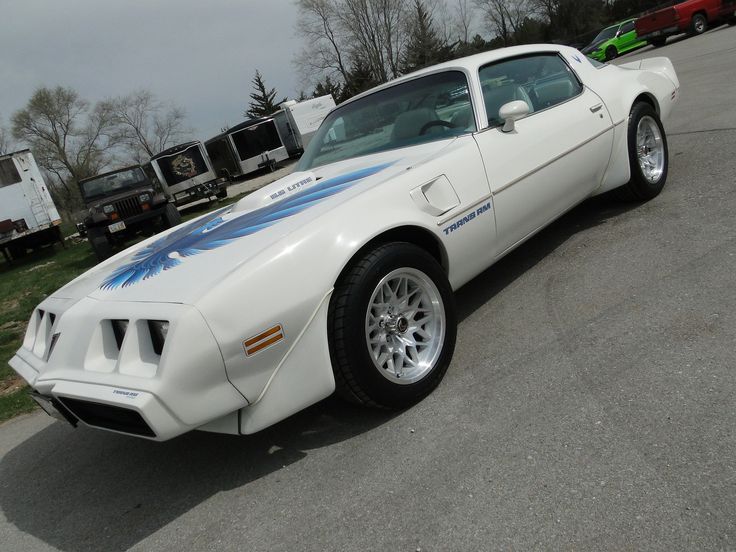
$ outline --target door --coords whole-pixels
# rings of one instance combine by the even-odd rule
[[[480,68],[480,77],[489,127],[475,136],[486,167],[496,212],[497,230],[496,254],[500,254],[539,229],[592,193],[600,184],[611,154],[613,138],[612,121],[600,98],[592,91],[584,87],[575,74],[559,55],[552,53],[527,56],[499,62]],[[530,108],[530,114],[516,122],[514,131],[502,132],[499,110],[506,102],[523,99]]]
[[[619,44],[618,49],[619,53],[627,51],[635,47],[639,40],[637,37],[634,25],[634,21],[624,22],[619,31]]]

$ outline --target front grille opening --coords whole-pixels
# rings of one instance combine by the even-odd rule
[[[110,320],[112,326],[113,332],[117,346],[118,350],[120,350],[122,346],[123,341],[129,325],[129,320],[125,319],[120,319],[116,320]]]
[[[167,335],[170,322],[161,320],[148,320],[147,322],[153,349],[156,355],[161,356]]]
[[[46,358],[47,362],[49,360],[53,352],[55,346],[60,336],[60,333],[56,333],[52,335],[51,340]]]
[[[139,201],[137,197],[127,198],[114,202],[114,210],[119,214],[120,218],[125,219],[142,213],[143,209]]]
[[[123,407],[83,400],[64,397],[59,397],[59,401],[75,416],[88,425],[104,429],[108,429],[134,435],[150,437],[155,437],[156,434],[137,411]]]

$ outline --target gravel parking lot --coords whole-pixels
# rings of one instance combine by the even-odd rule
[[[454,361],[440,388],[418,406],[397,415],[367,411],[330,399],[258,435],[242,438],[196,432],[162,444],[85,429],[72,429],[37,412],[0,426],[0,549],[85,551],[160,550],[342,551],[567,550],[736,550],[736,285],[736,108],[736,27],[722,27],[699,36],[621,58],[620,64],[641,57],[670,56],[681,80],[681,98],[668,127],[671,162],[668,183],[661,196],[645,205],[625,206],[598,199],[584,203],[461,290],[458,296],[461,321]]]

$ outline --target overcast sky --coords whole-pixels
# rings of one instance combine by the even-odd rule
[[[280,96],[295,97],[307,84],[299,82],[291,61],[302,45],[294,30],[298,12],[293,0],[0,0],[0,115],[6,127],[13,112],[23,107],[36,87],[61,85],[73,87],[85,98],[93,101],[126,93],[139,88],[148,88],[162,99],[172,100],[186,108],[189,124],[196,129],[195,136],[203,140],[216,134],[223,125],[239,123],[246,107],[255,70],[260,69],[268,87],[276,87]]]

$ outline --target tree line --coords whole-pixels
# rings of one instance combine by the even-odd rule
[[[375,85],[426,66],[468,55],[506,46],[543,42],[563,43],[581,47],[591,40],[602,27],[652,8],[664,0],[298,0],[299,18],[298,29],[305,45],[295,61],[306,81],[318,74],[313,96],[332,93],[338,103]]]

